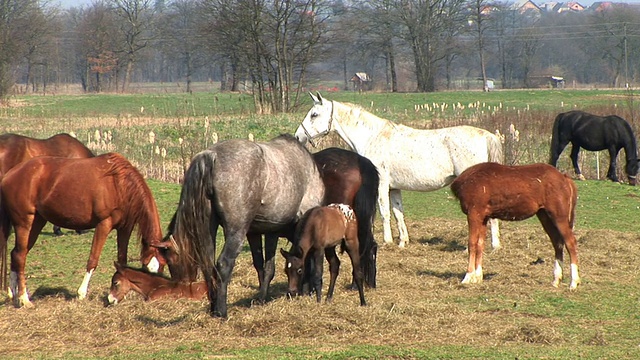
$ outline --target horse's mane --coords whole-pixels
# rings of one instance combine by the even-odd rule
[[[365,116],[370,117],[379,121],[385,124],[394,128],[400,125],[394,122],[384,118],[378,116],[367,110],[360,105],[347,102],[341,102],[333,101],[335,109],[335,104],[340,104],[348,108],[348,113],[352,116],[360,117],[362,112]],[[356,110],[359,113],[355,114]],[[338,112],[340,111],[338,108]],[[333,110],[336,111],[336,109]]]
[[[312,208],[305,212],[298,222],[295,231],[292,243],[292,247],[291,254],[297,257],[302,257],[302,253],[299,244],[306,227],[306,225],[309,219],[311,214],[314,210],[320,208],[317,206]]]
[[[107,176],[113,176],[115,180],[115,185],[117,189],[120,208],[127,211],[123,217],[124,227],[130,229],[138,224],[138,237],[148,236],[157,230],[153,219],[158,216],[156,204],[152,194],[143,176],[128,160],[118,153],[106,153],[107,161],[111,166],[106,173]]]

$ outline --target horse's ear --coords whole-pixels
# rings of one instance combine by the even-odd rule
[[[321,100],[315,95],[311,92],[309,92],[309,94],[312,99],[312,100],[314,103],[315,104],[321,103]]]
[[[280,247],[280,251],[282,255],[285,259],[288,259],[290,255],[290,253],[281,248]]]
[[[117,271],[122,269],[123,268],[122,265],[121,266],[118,262],[114,261],[114,266]]]
[[[321,92],[317,92],[317,98],[320,105],[322,105],[324,99],[323,98],[320,93]]]

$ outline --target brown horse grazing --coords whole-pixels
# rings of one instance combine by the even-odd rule
[[[146,301],[154,300],[163,297],[180,298],[184,298],[196,300],[202,300],[207,294],[207,287],[205,281],[197,282],[180,282],[169,279],[159,274],[150,273],[146,271],[123,266],[114,261],[116,271],[113,275],[108,299],[109,304],[114,305],[122,301],[129,292],[133,290],[143,296]]]
[[[117,230],[118,263],[126,265],[128,245],[133,229],[137,226],[142,245],[141,263],[155,272],[162,264],[157,262],[164,260],[150,244],[162,241],[162,231],[155,201],[149,188],[139,171],[122,156],[113,152],[96,157],[83,159],[73,159],[45,156],[37,157],[17,165],[4,176],[0,184],[0,251],[2,270],[2,288],[6,283],[6,261],[7,241],[12,225],[15,230],[16,243],[11,255],[11,274],[9,294],[16,306],[32,306],[27,293],[25,274],[25,264],[27,255],[47,221],[63,227],[77,230],[95,228],[94,236],[83,282],[78,290],[79,299],[86,297],[90,277],[98,264],[99,257],[108,234],[113,229]]]
[[[343,244],[352,262],[353,272],[353,278],[358,288],[360,299],[360,305],[366,305],[363,288],[363,274],[360,265],[359,248],[357,232],[358,225],[354,212],[350,206],[342,204],[331,204],[324,207],[318,207],[310,209],[299,222],[290,252],[281,249],[281,253],[286,260],[285,271],[288,277],[289,295],[294,296],[302,293],[302,284],[309,261],[313,256],[315,268],[311,275],[311,283],[316,293],[317,301],[321,302],[323,264],[322,260],[323,252],[329,264],[330,274],[330,282],[327,297],[327,302],[332,299],[336,280],[339,272],[340,262],[335,250],[337,245]]]
[[[487,221],[491,218],[518,221],[536,215],[550,238],[555,251],[554,279],[553,286],[558,287],[562,278],[563,246],[568,250],[571,263],[571,280],[570,289],[575,290],[580,282],[578,267],[577,243],[573,230],[577,197],[577,190],[573,181],[554,167],[546,164],[536,164],[521,166],[506,166],[495,163],[480,163],[469,168],[453,181],[451,188],[454,195],[459,199],[462,210],[467,216],[469,231],[468,249],[469,255],[469,266],[462,283],[477,283],[483,281],[482,258]]]
[[[58,134],[46,139],[38,139],[10,133],[0,135],[0,179],[12,168],[18,164],[37,156],[54,156],[72,158],[84,158],[93,157],[94,155],[83,143],[68,134]],[[62,235],[60,228],[54,225],[54,235]]]

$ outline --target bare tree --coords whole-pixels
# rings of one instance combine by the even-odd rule
[[[442,34],[447,27],[447,22],[451,19],[459,18],[459,14],[465,9],[465,0],[401,0],[395,2],[398,18],[404,29],[402,33],[403,38],[409,45],[413,54],[417,84],[417,90],[423,92],[432,92],[436,90],[436,75],[438,63],[445,57],[442,45]]]
[[[178,73],[182,75],[186,82],[186,92],[191,92],[192,76],[197,69],[203,66],[204,62],[204,58],[201,41],[199,39],[198,34],[195,30],[198,25],[198,8],[196,0],[175,0],[168,5],[167,10],[160,14],[158,19],[159,23],[158,30],[161,47],[168,58],[176,61],[176,65],[179,69]]]
[[[147,47],[152,36],[153,32],[152,26],[154,22],[154,9],[152,0],[109,0],[109,2],[114,8],[116,16],[120,19],[119,28],[124,40],[124,47],[118,52],[122,52],[125,63],[125,72],[122,87],[122,92],[126,91],[131,80],[131,76],[141,50]]]
[[[266,2],[259,0],[246,1],[238,0],[204,0],[204,12],[210,15],[205,28],[208,32],[208,37],[219,49],[223,50],[227,57],[236,67],[236,71],[241,67],[247,72],[251,81],[256,109],[259,113],[288,112],[296,102],[304,85],[307,68],[316,58],[317,50],[326,31],[325,22],[330,15],[324,1],[316,0]]]
[[[0,0],[0,50],[0,85],[0,101],[6,97],[15,83],[15,77],[13,73],[14,66],[18,63],[25,49],[25,39],[23,30],[29,26],[29,15],[40,8],[39,2],[35,0]]]

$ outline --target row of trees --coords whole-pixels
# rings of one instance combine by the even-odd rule
[[[13,92],[17,82],[25,92],[47,91],[48,87],[61,84],[80,83],[86,92],[127,91],[130,82],[182,82],[190,92],[193,81],[219,80],[223,91],[251,90],[258,110],[263,113],[290,111],[305,88],[318,80],[339,80],[346,89],[353,72],[363,71],[374,77],[379,88],[391,91],[432,91],[472,86],[493,77],[504,88],[538,86],[537,78],[550,75],[563,76],[570,81],[618,86],[634,82],[640,67],[640,12],[635,7],[620,4],[603,11],[572,13],[519,12],[512,4],[482,0],[277,0],[96,0],[89,6],[60,9],[40,0],[0,0],[0,99]]]

